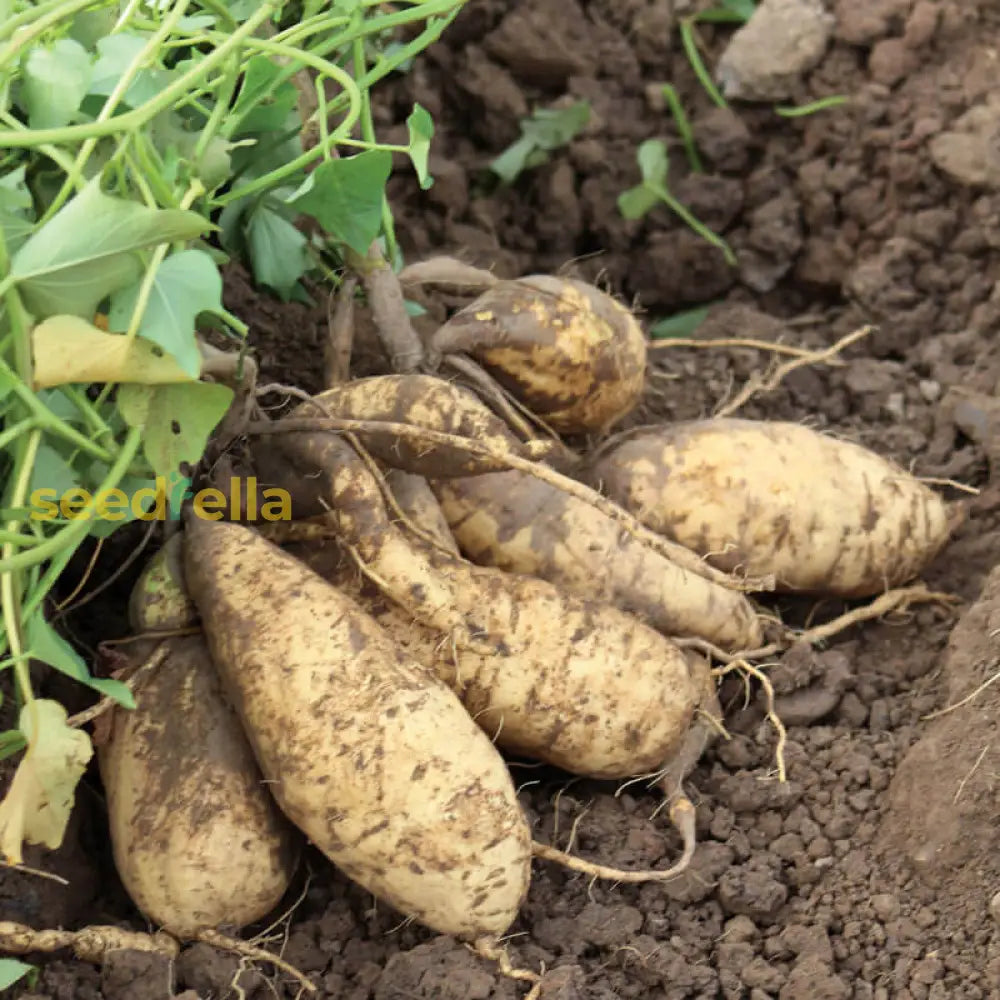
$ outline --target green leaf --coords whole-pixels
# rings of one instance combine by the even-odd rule
[[[409,155],[416,171],[421,188],[427,191],[433,184],[433,180],[427,172],[430,144],[434,134],[434,125],[432,117],[419,103],[415,103],[413,111],[407,119],[407,123],[409,139]]]
[[[92,51],[100,39],[109,34],[113,29],[119,13],[110,6],[99,9],[82,11],[74,14],[70,23],[68,34],[87,49]]]
[[[637,150],[636,158],[644,181],[648,183],[661,184],[665,183],[669,168],[669,160],[666,145],[662,140],[650,139],[641,143]]]
[[[149,386],[127,384],[120,387],[117,397],[118,408],[127,424],[144,431],[143,447],[146,457],[157,476],[171,477],[183,463],[193,464],[201,459],[209,436],[227,411],[234,396],[233,390],[223,385],[201,382],[184,384]]]
[[[743,22],[747,21],[752,17],[756,10],[756,0],[721,0],[721,6]]]
[[[93,70],[90,53],[78,42],[69,38],[57,39],[49,48],[30,47],[23,62],[21,86],[21,100],[28,115],[29,125],[35,129],[59,128],[69,123],[75,116],[88,89]]]
[[[706,318],[711,308],[710,305],[680,312],[659,321],[652,326],[649,331],[650,339],[657,340],[690,337]]]
[[[41,444],[38,450],[32,472],[29,496],[29,505],[35,507],[34,498],[37,491],[48,490],[48,496],[56,501],[66,493],[79,486],[79,478],[77,474],[60,453],[47,444]]]
[[[105,97],[111,94],[133,61],[148,45],[149,35],[121,32],[100,39],[97,43],[98,58],[94,66],[92,79],[87,94]],[[123,96],[122,104],[134,108],[154,99],[169,83],[174,75],[170,71],[158,68],[144,68],[137,73]]]
[[[329,236],[345,244],[359,254],[365,254],[381,229],[381,217],[385,186],[391,170],[392,154],[385,150],[368,150],[353,157],[324,162],[310,176],[302,192],[289,202],[289,206],[316,219]]]
[[[34,970],[35,967],[17,960],[9,958],[0,958],[0,989],[4,989],[8,988]]]
[[[529,158],[537,150],[530,137],[522,136],[491,162],[490,169],[507,184],[512,184],[527,167]]]
[[[260,54],[251,57],[247,62],[244,70],[242,83],[231,113],[232,118],[238,118],[253,108],[265,95],[281,72],[281,67],[268,56]]]
[[[200,312],[221,310],[222,278],[212,258],[201,250],[189,249],[168,256],[159,266],[138,332],[144,338],[158,345],[174,357],[185,371],[197,380],[201,370],[201,357],[195,337],[195,319]],[[141,279],[130,286],[112,294],[108,321],[111,329],[128,330],[139,295]]]
[[[95,178],[50,220],[29,238],[12,259],[11,276],[19,284],[27,309],[40,318],[66,313],[90,320],[105,297],[135,281],[143,269],[136,252],[162,243],[193,239],[214,226],[194,211],[152,209],[134,202],[106,195],[101,191],[99,178]]]
[[[26,745],[26,741],[23,734],[19,729],[0,732],[0,761],[10,757],[24,749]]]
[[[643,183],[632,188],[620,194],[617,200],[619,211],[626,220],[635,220],[641,218],[661,201],[659,194]]]
[[[297,283],[309,268],[308,241],[301,232],[266,202],[262,201],[255,207],[248,220],[246,233],[251,267],[256,281],[273,289],[287,301]]]
[[[33,214],[33,201],[25,179],[26,167],[22,165],[0,177],[0,231],[2,231],[8,254],[13,254],[28,238],[34,225]]]
[[[512,183],[524,169],[545,162],[545,154],[568,144],[587,124],[590,118],[590,102],[581,101],[560,109],[537,108],[530,117],[521,121],[521,136],[491,163],[490,169],[506,183]]]
[[[48,664],[66,675],[111,698],[128,709],[136,707],[133,695],[126,685],[116,680],[92,677],[81,657],[52,627],[39,612],[29,618],[26,630],[26,638],[30,656]]]
[[[270,91],[283,68],[264,55],[255,55],[248,61],[243,81],[231,114],[235,127],[230,126],[228,133],[232,138],[254,134],[279,131],[283,129],[290,115],[297,108],[298,91],[290,81],[286,80]]]

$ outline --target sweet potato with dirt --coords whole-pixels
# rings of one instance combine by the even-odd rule
[[[947,542],[952,524],[948,507],[938,494],[897,465],[863,447],[795,424],[732,418],[695,421],[644,431],[624,440],[596,459],[586,474],[589,481],[650,528],[704,556],[715,567],[752,576],[774,573],[779,590],[854,598],[872,596],[916,577]]]
[[[620,526],[599,510],[530,475],[512,471],[435,481],[431,484],[447,522],[464,555],[477,564],[545,579],[576,595],[609,603],[632,613],[667,635],[700,637],[728,650],[757,648],[762,641],[760,624],[753,607],[744,595],[689,572],[622,531]]]
[[[539,756],[565,767],[607,777],[629,775],[657,769],[671,755],[684,734],[699,697],[682,651],[665,636],[612,606],[574,596],[545,581],[472,564],[429,546],[392,524],[373,475],[343,441],[306,435],[282,435],[282,443],[309,489],[324,489],[340,539],[358,566],[414,621],[436,631],[445,646],[480,655],[474,670],[462,660],[448,677],[470,712],[504,747]]]
[[[488,654],[470,650],[423,623],[382,592],[337,545],[315,546],[297,544],[289,550],[324,578],[359,602],[411,657],[431,670],[454,690],[477,723],[504,750],[548,762],[571,773],[594,778],[623,778],[667,768],[686,740],[694,708],[708,702],[702,664],[639,626],[626,634],[622,616],[611,618],[597,606],[590,607],[592,622],[579,617],[586,605],[561,600],[555,589],[528,578],[521,579],[494,572],[462,578],[469,589],[467,611],[475,607],[485,629],[508,629]],[[623,644],[616,649],[605,644],[610,636],[597,630],[613,623]],[[558,616],[573,615],[564,625]]]
[[[644,389],[647,350],[644,332],[629,311],[608,294],[585,282],[546,275],[536,275],[497,283],[449,319],[431,338],[431,347],[442,354],[465,352],[481,364],[497,381],[558,432],[571,434],[605,430],[635,407]]]
[[[191,518],[185,530],[185,574],[216,664],[281,809],[346,875],[384,901],[436,931],[469,940],[506,933],[524,899],[530,875],[531,837],[503,759],[448,686],[402,651],[381,626],[352,599],[246,526]]]
[[[500,453],[529,458],[545,455],[552,449],[550,443],[542,441],[522,442],[501,418],[495,414],[472,392],[444,379],[425,374],[395,374],[358,379],[337,385],[313,397],[330,415],[344,419],[400,423],[462,437],[493,448]],[[394,433],[371,430],[356,434],[363,446],[375,457],[393,467],[423,476],[447,477],[472,474],[506,468],[503,463],[469,453],[451,446],[405,439]],[[303,402],[282,418],[288,421],[323,418],[324,413],[311,402]]]
[[[244,927],[266,916],[280,902],[293,877],[302,837],[282,815],[264,783],[239,719],[228,703],[204,639],[197,635],[166,638],[167,658],[138,684],[134,711],[115,708],[108,740],[97,747],[99,767],[106,793],[111,841],[116,866],[128,895],[149,919],[180,938],[193,938],[201,930],[227,926]],[[178,628],[191,623],[186,596],[173,584],[162,583],[173,554],[161,549],[137,586],[131,604],[133,622],[142,627]],[[155,649],[157,642],[136,643],[143,655]]]
[[[396,469],[388,469],[385,474],[385,480],[391,494],[404,515],[430,538],[438,546],[456,556],[460,555],[458,545],[451,532],[448,522],[428,481],[422,477]]]

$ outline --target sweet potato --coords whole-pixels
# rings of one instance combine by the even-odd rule
[[[573,596],[540,579],[477,566],[434,549],[393,526],[370,472],[344,443],[319,436],[283,435],[282,442],[298,463],[298,473],[315,489],[325,488],[341,538],[382,591],[419,623],[445,635],[437,640],[465,652],[482,654],[475,662],[452,662],[448,679],[476,719],[504,746],[597,776],[631,775],[660,767],[681,741],[699,697],[681,650],[664,636],[614,607]]]
[[[337,385],[313,397],[332,415],[346,419],[402,423],[470,439],[492,447],[502,454],[509,453],[525,457],[544,454],[548,447],[546,442],[536,441],[528,445],[518,439],[503,420],[495,414],[470,391],[441,378],[420,374],[395,374],[359,379]],[[358,433],[359,440],[372,455],[389,465],[418,475],[444,477],[472,474],[506,468],[500,463],[444,445],[406,440],[395,434],[375,430]],[[323,412],[310,402],[303,402],[286,415],[285,420],[322,419]]]
[[[630,312],[609,295],[584,282],[545,275],[536,275],[498,283],[449,319],[431,338],[432,348],[442,354],[464,351],[481,364],[503,385],[558,432],[575,433],[604,430],[634,408],[644,388],[646,341],[642,330]]]
[[[257,449],[255,459],[259,475],[291,495],[293,519],[313,516],[316,512],[331,511],[341,538],[354,549],[356,556],[392,598],[407,605],[416,617],[466,646],[489,651],[457,608],[451,583],[434,568],[424,550],[414,546],[415,536],[390,516],[382,492],[371,470],[343,437],[325,432],[295,432],[278,435]]]
[[[197,611],[183,584],[183,562],[182,535],[174,534],[148,561],[131,593],[129,607],[130,626],[136,633],[183,628],[197,621]]]
[[[527,891],[532,839],[507,768],[495,747],[446,685],[404,653],[356,602],[244,525],[191,519],[186,526],[185,573],[216,663],[274,795],[284,812],[344,873],[373,894],[436,931],[470,940],[504,933],[511,924]]]
[[[300,839],[281,814],[264,784],[239,722],[226,701],[203,639],[196,636],[170,639],[169,657],[139,687],[135,711],[116,710],[110,741],[98,747],[98,761],[107,799],[110,832],[116,866],[129,896],[148,918],[181,938],[194,938],[199,930],[225,925],[243,927],[267,915],[280,901],[294,873]]]
[[[431,484],[450,529],[465,556],[477,564],[545,579],[574,594],[612,604],[634,614],[666,634],[701,637],[728,650],[757,648],[762,642],[760,624],[752,606],[743,594],[723,587],[678,566],[629,535],[601,511],[529,475],[515,470],[479,476],[438,480]]]
[[[871,596],[916,577],[945,544],[950,532],[948,507],[936,493],[900,467],[865,448],[792,423],[772,423],[742,419],[717,419],[691,422],[643,432],[623,441],[597,460],[586,475],[591,483],[656,531],[700,554],[720,569],[755,575],[774,573],[778,590],[851,597]]]
[[[411,657],[431,670],[454,690],[474,719],[502,749],[556,765],[571,773],[594,778],[623,778],[667,768],[684,742],[699,696],[708,707],[715,690],[707,691],[701,658],[681,655],[673,646],[656,649],[634,641],[631,649],[601,649],[593,629],[610,620],[595,608],[596,621],[582,625],[576,645],[565,641],[567,630],[555,615],[580,611],[580,605],[563,606],[553,588],[519,587],[517,579],[494,574],[467,583],[479,585],[467,603],[494,601],[495,594],[483,591],[483,582],[507,583],[511,592],[502,594],[495,614],[514,619],[506,641],[488,654],[467,650],[415,618],[366,578],[335,544],[320,547],[296,544],[293,554],[364,607]],[[552,610],[551,621],[535,620],[536,635],[526,626],[545,610]],[[485,627],[500,627],[489,615]]]
[[[139,909],[151,920],[181,938],[194,938],[200,930],[229,926],[243,927],[265,916],[278,904],[294,873],[302,839],[278,809],[268,791],[238,719],[225,698],[205,641],[199,636],[167,638],[167,658],[138,685],[135,710],[115,709],[109,739],[97,747],[99,767],[106,793],[113,856],[124,887]],[[162,581],[170,553],[153,558],[151,571],[137,585],[131,604],[134,620],[146,624],[155,619],[161,628],[186,625],[185,596],[172,595]],[[151,577],[162,582],[152,591],[146,588]],[[169,606],[180,610],[166,617],[162,612]],[[142,643],[143,651],[151,651],[155,643]]]
[[[402,511],[413,523],[427,534],[440,547],[454,555],[459,555],[459,549],[436,497],[427,480],[422,477],[396,469],[389,469],[385,474],[385,480],[392,495]]]

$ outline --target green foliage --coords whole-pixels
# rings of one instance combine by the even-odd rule
[[[690,337],[705,320],[710,310],[711,304],[676,313],[657,322],[650,327],[649,336],[651,340],[660,340]]]
[[[88,536],[104,537],[137,515],[130,507],[117,521],[101,516],[101,499],[114,490],[131,499],[161,477],[171,484],[171,515],[234,391],[203,380],[198,330],[210,323],[239,341],[247,325],[222,305],[221,267],[229,257],[241,257],[258,281],[284,298],[306,298],[305,280],[336,274],[349,252],[364,253],[378,239],[392,260],[397,255],[385,190],[395,153],[406,154],[422,186],[431,186],[427,163],[435,127],[428,112],[416,104],[407,120],[408,145],[379,144],[372,123],[370,89],[439,38],[467,0],[422,0],[394,11],[366,0],[293,3],[275,0],[159,0],[155,3],[0,0],[0,470],[0,670],[13,669],[18,703],[35,702],[26,665],[32,656],[125,705],[132,701],[124,685],[91,676],[84,661],[43,616],[46,598],[76,550]],[[40,517],[35,490],[86,497],[68,512],[56,504]],[[0,732],[0,758],[25,749],[24,732]],[[1,962],[0,985],[24,975],[21,963]],[[306,103],[311,87],[319,106],[314,114]]]
[[[640,219],[659,204],[664,204],[676,214],[693,230],[722,251],[728,263],[733,267],[737,263],[735,255],[727,243],[692,214],[670,191],[668,185],[669,159],[665,142],[652,138],[641,143],[637,151],[637,160],[642,178],[639,184],[621,194],[618,199],[619,212],[628,220]]]
[[[512,184],[523,171],[546,163],[550,152],[567,145],[589,122],[591,109],[588,102],[582,100],[562,109],[537,108],[530,117],[520,122],[521,136],[491,163],[490,168],[504,183]]]
[[[33,966],[27,964],[11,958],[0,958],[0,989],[5,989],[13,985],[25,977],[34,970]]]

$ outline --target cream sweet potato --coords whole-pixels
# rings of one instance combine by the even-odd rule
[[[403,652],[379,624],[352,599],[244,525],[191,519],[185,531],[185,573],[216,663],[274,796],[287,816],[349,877],[384,901],[436,931],[471,940],[502,934],[509,928],[526,893],[530,872],[530,833],[505,764],[486,734],[477,727],[449,687]]]
[[[526,473],[510,471],[431,482],[442,511],[463,553],[474,563],[549,580],[572,594],[612,604],[634,614],[668,635],[701,637],[727,650],[755,648],[761,644],[761,628],[753,607],[744,595],[689,572],[622,531],[621,527],[601,511]]]
[[[852,597],[869,596],[901,584],[918,575],[950,537],[949,508],[938,494],[900,467],[861,446],[791,423],[717,418],[663,427],[631,436],[599,458],[586,473],[590,482],[652,529],[702,555],[717,568],[755,576],[773,573],[781,590]]]

